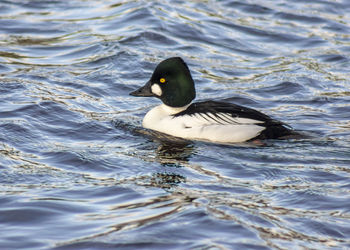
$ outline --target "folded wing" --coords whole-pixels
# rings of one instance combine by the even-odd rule
[[[200,136],[213,138],[210,140],[231,141],[240,141],[249,140],[254,138],[267,139],[275,139],[293,134],[294,133],[287,125],[268,116],[256,110],[233,104],[213,101],[207,101],[192,104],[185,110],[177,114],[173,115],[174,119],[178,118],[183,120],[183,126],[191,131],[195,137],[200,137]],[[190,117],[192,119],[186,119],[186,117]]]

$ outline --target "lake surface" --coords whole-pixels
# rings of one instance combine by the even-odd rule
[[[82,0],[62,1],[5,1],[0,1],[0,245],[0,249],[310,249],[345,249],[350,247],[350,0],[205,1],[91,1]],[[217,99],[257,109],[313,137],[301,140],[269,140],[262,146],[248,144],[224,145],[193,141],[173,141],[142,129],[141,121],[147,111],[160,103],[157,99],[131,97],[128,93],[145,84],[159,61],[179,55],[188,63],[196,83],[197,100]]]

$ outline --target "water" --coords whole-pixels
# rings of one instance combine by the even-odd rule
[[[350,248],[350,14],[350,2],[346,0],[298,1],[122,1],[0,1],[0,201],[1,249],[107,249],[112,248],[143,249],[341,249]],[[265,146],[248,145],[218,145],[204,142],[186,141],[173,142],[143,130],[140,124],[144,114],[160,101],[150,98],[135,98],[127,94],[146,82],[158,62],[171,56],[181,56],[188,63],[196,82],[197,100],[218,99],[255,108],[313,136],[312,140],[268,141]]]

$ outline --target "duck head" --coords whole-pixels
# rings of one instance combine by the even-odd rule
[[[161,99],[163,103],[169,106],[174,107],[182,107],[191,103],[191,102],[195,97],[195,91],[194,82],[188,67],[184,61],[179,57],[172,57],[174,58],[169,58],[159,63],[155,69],[152,75],[150,80],[142,87],[137,90],[130,93],[132,96],[155,97]]]

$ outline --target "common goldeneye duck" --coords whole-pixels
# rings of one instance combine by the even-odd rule
[[[194,82],[188,67],[184,61],[178,57],[174,57],[165,60],[159,63],[153,73],[150,80],[142,87],[135,91],[129,94],[133,96],[157,97],[164,103],[150,110],[145,116],[143,120],[143,127],[170,135],[187,139],[202,140],[223,143],[232,143],[243,142],[255,139],[281,139],[296,135],[297,133],[290,129],[282,122],[275,120],[264,114],[253,109],[229,103],[214,101],[208,101],[191,103],[196,96]]]

